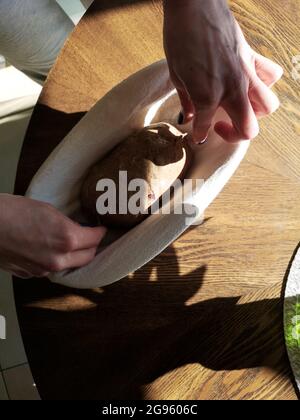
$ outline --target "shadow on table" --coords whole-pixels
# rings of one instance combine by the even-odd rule
[[[196,303],[188,303],[201,287],[206,271],[206,266],[200,267],[188,275],[181,277],[175,251],[171,248],[133,276],[101,290],[72,290],[39,280],[25,281],[16,280],[19,315],[28,356],[36,383],[43,399],[137,399],[150,398],[144,391],[144,386],[168,372],[185,365],[198,363],[214,371],[233,370],[265,366],[283,375],[291,375],[287,363],[283,339],[282,304],[281,299],[273,299],[239,305],[239,297],[212,299]],[[157,281],[149,281],[153,270],[157,271]]]
[[[165,374],[188,364],[200,364],[214,371],[233,370],[266,366],[278,373],[292,377],[288,366],[283,338],[282,299],[273,299],[239,305],[239,297],[221,298],[199,301],[201,297],[200,289],[205,278],[206,267],[202,266],[185,276],[180,275],[180,269],[174,248],[169,247],[165,252],[130,277],[101,290],[74,290],[51,284],[45,280],[15,280],[15,294],[20,326],[32,371],[42,399],[139,399],[152,397],[143,387]],[[37,169],[56,146],[82,117],[85,113],[65,114],[40,105],[35,108],[20,160],[15,192],[22,195]],[[48,130],[31,130],[31,127],[48,127]],[[157,281],[151,281],[151,274],[155,270]],[[197,303],[191,303],[197,293]]]
[[[22,148],[18,166],[14,192],[15,194],[24,195],[33,177],[44,161],[48,158],[51,153],[63,139],[81,119],[85,114],[85,112],[71,113],[65,113],[41,104],[37,104],[34,110],[28,127],[27,132]],[[41,127],[40,129],[33,129],[33,127]],[[47,129],[43,129],[42,127],[47,127]]]

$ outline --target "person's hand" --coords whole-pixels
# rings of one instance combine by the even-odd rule
[[[254,52],[247,43],[240,28],[229,9],[226,0],[164,0],[164,45],[171,78],[179,94],[185,123],[193,119],[193,138],[196,143],[200,143],[205,140],[211,127],[213,118],[218,107],[222,106],[231,118],[232,124],[221,121],[216,124],[214,129],[225,141],[236,142],[245,139],[253,139],[259,132],[259,128],[257,118],[274,112],[279,107],[279,100],[270,88],[282,75],[282,68],[268,59]]]
[[[104,227],[94,228],[84,228],[72,221],[48,204],[18,196],[0,194],[0,268],[23,278],[47,276],[51,272],[56,272],[85,265],[92,261],[95,256],[98,245],[107,231]]]

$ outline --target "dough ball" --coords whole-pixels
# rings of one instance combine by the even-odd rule
[[[81,193],[81,202],[84,212],[88,218],[99,224],[114,227],[132,227],[142,221],[147,215],[150,206],[161,197],[163,193],[167,191],[176,179],[183,177],[188,164],[188,147],[186,146],[185,135],[172,126],[166,123],[163,123],[147,127],[131,135],[123,141],[98,163],[92,167],[83,183]],[[104,180],[112,180],[115,186],[115,194],[110,203],[114,202],[113,206],[109,206],[110,214],[99,214],[97,210],[97,202],[101,201],[104,206],[108,205],[111,195],[108,196],[108,188],[104,191],[96,191],[99,181],[106,183]],[[139,193],[137,203],[144,211],[137,214],[131,214],[128,210],[128,204],[137,198],[137,190]],[[137,179],[144,181],[145,188],[129,191],[130,182]],[[122,195],[122,204],[125,208],[126,214],[122,214],[119,207],[120,201],[120,192]],[[120,173],[123,174],[123,182],[120,183]],[[123,173],[126,173],[126,180]]]

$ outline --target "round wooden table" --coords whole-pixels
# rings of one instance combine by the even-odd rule
[[[300,238],[300,141],[298,82],[292,76],[292,57],[298,53],[300,4],[293,0],[274,0],[239,0],[231,2],[232,7],[250,42],[257,50],[281,64],[285,70],[285,76],[275,89],[283,102],[280,111],[261,122],[261,135],[252,145],[247,157],[234,177],[207,212],[205,224],[189,230],[168,249],[136,273],[109,287],[85,291],[69,289],[52,284],[46,280],[15,280],[14,285],[20,325],[31,368],[42,399],[297,399],[285,349],[283,335],[283,303],[282,294],[289,262]],[[97,0],[70,37],[48,79],[31,120],[20,160],[15,192],[22,195],[37,169],[55,147],[93,104],[117,83],[144,66],[163,57],[162,40],[162,10],[160,1]]]

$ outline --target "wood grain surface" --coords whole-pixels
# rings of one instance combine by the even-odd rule
[[[14,280],[15,292],[20,324],[30,364],[41,396],[45,399],[112,399],[116,398],[155,399],[297,399],[284,345],[283,332],[282,294],[289,263],[300,238],[300,158],[299,83],[292,78],[292,57],[299,53],[299,37],[300,3],[296,0],[237,0],[230,3],[250,42],[258,51],[280,63],[285,69],[284,79],[275,87],[283,105],[276,114],[261,122],[261,135],[253,143],[246,159],[228,185],[207,212],[204,225],[190,229],[170,247],[146,266],[114,285],[101,289],[86,291],[73,290],[51,284],[46,280]],[[15,191],[22,194],[39,166],[65,135],[91,106],[117,83],[144,66],[163,57],[161,28],[162,12],[160,1],[97,0],[70,37],[47,81],[29,127],[20,161]]]

